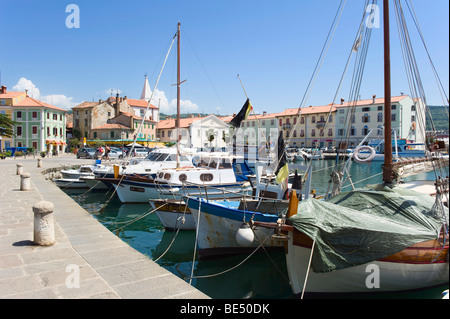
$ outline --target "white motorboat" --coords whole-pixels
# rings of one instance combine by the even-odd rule
[[[234,156],[221,153],[210,153],[202,157],[197,167],[189,167],[159,170],[156,178],[132,177],[124,177],[112,179],[99,179],[114,184],[118,196],[121,201],[125,203],[135,202],[147,202],[151,199],[164,198],[181,200],[184,195],[207,197],[210,199],[221,199],[225,197],[238,197],[251,191],[251,187],[250,183],[242,179],[238,180],[233,163]]]
[[[177,148],[161,148],[153,151],[144,159],[132,159],[117,165],[117,174],[132,176],[155,177],[158,170],[162,169],[175,168],[177,167]],[[96,178],[102,178],[101,183],[105,183],[106,187],[99,185],[97,182],[91,181],[87,183],[105,188],[111,188],[112,186],[107,180],[115,177],[114,170],[114,165],[104,166],[96,168],[94,171]],[[182,149],[178,158],[180,168],[181,167],[194,167],[192,160],[192,155],[194,151],[191,149]]]
[[[88,188],[88,185],[83,181],[79,179],[67,178],[62,178],[60,179],[54,179],[55,184],[59,187],[63,189],[71,189]]]
[[[78,179],[83,176],[92,176],[94,175],[94,171],[95,169],[99,169],[103,167],[103,165],[96,164],[94,165],[83,165],[81,166],[77,169],[65,169],[61,170],[61,173],[63,178],[74,179]]]

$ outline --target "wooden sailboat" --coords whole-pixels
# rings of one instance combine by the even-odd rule
[[[303,232],[301,222],[307,223],[306,219],[301,221],[302,215],[307,215],[308,207],[302,206],[291,205],[296,208],[289,212],[288,224],[278,228],[279,231],[285,231],[289,238],[286,254],[287,266],[292,288],[295,295],[303,297],[304,293],[369,293],[403,291],[420,289],[448,283],[449,277],[448,246],[448,209],[444,207],[444,220],[442,228],[435,226],[435,238],[427,240],[420,240],[420,236],[409,242],[413,244],[403,248],[395,247],[395,240],[403,240],[410,235],[407,227],[404,234],[393,234],[384,246],[386,250],[384,257],[382,251],[372,256],[378,256],[372,260],[361,258],[365,254],[371,255],[377,243],[383,240],[382,231],[391,227],[389,220],[384,220],[379,232],[369,233],[369,228],[376,227],[362,220],[355,226],[355,230],[365,234],[353,239],[361,242],[350,243],[341,233],[334,238],[323,233],[327,231],[317,226],[316,230],[309,232],[307,226]],[[383,170],[383,184],[376,189],[350,192],[336,198],[329,207],[342,207],[341,218],[358,218],[358,213],[350,208],[363,207],[353,203],[343,208],[345,197],[364,196],[357,193],[370,193],[369,201],[378,196],[387,196],[370,208],[370,203],[365,204],[369,211],[366,217],[371,219],[371,214],[375,215],[377,209],[383,205],[390,206],[385,215],[396,215],[404,213],[400,210],[407,207],[412,209],[428,200],[429,211],[425,214],[421,211],[410,215],[419,219],[433,211],[433,202],[417,193],[404,193],[395,182],[397,178],[391,152],[386,152]],[[389,31],[389,0],[384,0],[383,14],[384,32],[384,44],[385,136],[386,150],[392,150],[392,144],[390,136],[391,128],[390,46]],[[386,198],[397,191],[401,193],[388,203]],[[325,248],[321,246],[324,240],[331,240]],[[371,237],[371,241],[365,241],[364,237]],[[318,260],[329,264],[320,265]],[[383,219],[378,214],[376,219]],[[327,201],[320,205],[328,205]],[[343,210],[350,207],[348,211]]]

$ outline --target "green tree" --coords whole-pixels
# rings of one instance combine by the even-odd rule
[[[213,129],[210,129],[206,131],[207,140],[210,142],[210,147],[211,145],[211,144],[215,137],[215,133]]]
[[[11,120],[10,116],[5,114],[0,114],[0,135],[3,136],[7,137],[11,137],[15,136],[14,131],[14,125],[18,124],[17,123],[17,122]]]

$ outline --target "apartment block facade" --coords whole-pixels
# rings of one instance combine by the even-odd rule
[[[342,140],[348,140],[348,146],[351,147],[357,146],[370,132],[369,139],[384,139],[384,98],[377,98],[373,95],[372,99],[361,100],[354,102],[345,102],[341,100],[341,104],[336,105],[336,145]],[[391,99],[391,116],[392,138],[411,140],[422,144],[425,140],[425,131],[422,125],[415,124],[425,118],[425,108],[421,100],[414,100],[405,94],[400,96],[393,96]]]
[[[66,144],[66,116],[67,110],[57,107],[27,96],[19,102],[12,105],[12,120],[16,122],[15,129],[15,135],[12,147],[24,147],[33,148],[37,151],[53,151],[51,150],[63,151]]]

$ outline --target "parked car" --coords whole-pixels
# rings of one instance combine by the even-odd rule
[[[113,151],[113,150],[118,153],[118,157],[119,156],[118,158],[121,158],[125,157],[127,153],[126,150],[126,149],[122,151],[122,149],[118,147],[111,147],[111,151]]]
[[[121,159],[127,154],[123,153],[119,148],[119,152],[117,149],[114,149],[112,148],[109,154],[109,158],[112,159]]]
[[[77,159],[81,158],[92,159],[95,157],[95,153],[96,153],[95,149],[91,148],[80,148],[77,153],[77,156],[76,154]]]

